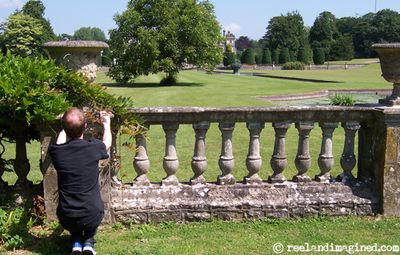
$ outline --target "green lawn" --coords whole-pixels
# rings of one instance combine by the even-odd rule
[[[335,218],[321,217],[319,218],[295,219],[285,219],[279,220],[269,219],[257,221],[233,222],[218,221],[184,224],[167,223],[159,225],[139,225],[123,226],[119,224],[102,228],[97,235],[97,242],[96,247],[98,254],[105,255],[154,254],[160,255],[181,254],[238,255],[251,254],[274,254],[272,248],[276,243],[280,243],[286,247],[290,245],[324,245],[328,244],[341,245],[379,245],[399,245],[398,238],[400,234],[400,219],[363,218],[349,217]],[[70,250],[67,233],[60,234],[57,230],[53,232],[39,228],[30,232],[36,237],[35,242],[27,238],[28,252],[15,254],[32,254],[52,255],[67,254]],[[335,254],[333,253],[323,253],[312,252],[303,254]],[[379,254],[375,251],[369,254]],[[291,254],[284,251],[282,254]],[[361,252],[356,254],[368,254]],[[378,253],[382,254],[392,254],[390,253]]]

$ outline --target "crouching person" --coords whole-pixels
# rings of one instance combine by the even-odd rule
[[[65,112],[62,118],[62,125],[63,129],[58,136],[56,144],[50,146],[50,153],[53,163],[58,175],[59,201],[57,209],[57,215],[60,223],[64,228],[70,232],[72,244],[72,254],[95,255],[94,245],[95,241],[94,237],[104,215],[104,206],[101,198],[98,180],[99,176],[99,160],[108,158],[107,151],[111,145],[112,139],[110,128],[110,118],[109,114],[105,112],[101,112],[101,121],[104,127],[103,141],[95,139],[83,140],[83,134],[87,124],[85,118],[84,114],[79,108],[71,108]]]

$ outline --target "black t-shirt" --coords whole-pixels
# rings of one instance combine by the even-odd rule
[[[59,201],[57,212],[58,217],[78,218],[85,219],[95,216],[104,211],[104,206],[100,194],[100,190],[98,181],[99,171],[99,160],[109,158],[104,143],[96,139],[90,140],[74,139],[64,144],[55,144],[51,145],[49,150],[54,165],[58,175]]]

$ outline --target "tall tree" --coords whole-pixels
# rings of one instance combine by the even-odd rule
[[[23,14],[28,15],[38,20],[42,26],[42,34],[41,38],[42,42],[46,42],[48,41],[55,40],[56,36],[53,30],[49,21],[49,20],[44,18],[45,8],[41,0],[28,0],[22,8],[22,12]]]
[[[334,60],[350,60],[354,58],[354,50],[352,38],[351,36],[342,36],[336,40],[332,45],[331,50],[331,59]]]
[[[42,26],[38,20],[30,16],[19,13],[17,13],[10,16],[5,23],[1,24],[0,29],[4,31],[3,36],[3,41],[5,48],[14,54],[24,57],[41,55],[41,46],[42,44],[41,37],[43,33]]]
[[[372,25],[375,29],[373,38],[375,42],[400,42],[400,15],[398,12],[387,9],[385,9],[376,13],[376,14],[372,20]]]
[[[95,27],[82,27],[80,28],[74,32],[74,35],[72,36],[74,40],[87,40],[102,41],[106,41],[106,37],[104,32],[99,28]]]
[[[240,51],[244,51],[245,49],[252,48],[252,42],[249,37],[245,36],[241,36],[236,40],[235,45],[236,49]]]
[[[307,43],[307,33],[302,16],[297,12],[291,12],[284,15],[273,17],[269,22],[266,33],[264,37],[267,43],[268,48],[273,49],[284,48],[288,48],[290,51],[297,52],[299,48],[304,47]]]
[[[316,18],[313,25],[310,30],[309,39],[310,43],[313,48],[325,48],[325,55],[327,55],[329,60],[329,52],[332,45],[339,36],[338,30],[336,26],[336,19],[334,15],[328,11],[324,11]]]
[[[179,0],[130,0],[127,10],[115,17],[117,28],[110,31],[110,46],[113,58],[117,58],[117,64],[110,68],[109,75],[120,82],[126,82],[135,77],[152,73],[164,72],[168,75],[167,79],[173,83],[173,79],[186,62],[200,67],[213,68],[222,61],[222,51],[219,45],[222,40],[219,25],[215,15],[213,5],[207,1]]]

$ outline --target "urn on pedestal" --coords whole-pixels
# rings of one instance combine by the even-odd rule
[[[389,106],[395,106],[400,105],[400,43],[384,43],[382,44],[376,44],[372,45],[372,49],[376,51],[379,57],[382,72],[382,76],[389,82],[393,83],[393,90],[391,95],[384,99],[379,100],[379,103]]]

